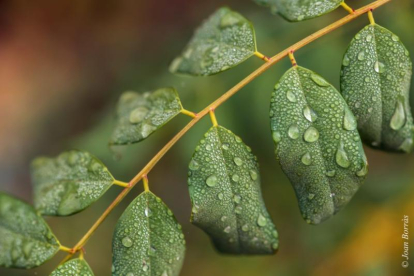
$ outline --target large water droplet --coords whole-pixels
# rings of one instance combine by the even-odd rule
[[[198,170],[199,168],[199,164],[196,160],[192,159],[190,162],[189,167],[191,170]]]
[[[344,168],[348,168],[350,166],[350,162],[346,152],[345,152],[343,143],[341,142],[337,150],[336,155],[336,163],[340,166]]]
[[[367,175],[368,171],[368,166],[367,164],[363,164],[362,168],[358,171],[356,173],[357,176],[362,177],[366,175]]]
[[[240,179],[239,175],[235,174],[232,176],[232,180],[235,182],[238,182]]]
[[[252,170],[251,169],[249,173],[252,180],[257,180],[258,176],[259,175],[255,172],[257,171]]]
[[[127,236],[123,238],[122,241],[123,246],[127,247],[128,248],[132,246],[133,245],[133,241]]]
[[[343,59],[342,65],[345,66],[349,66],[350,62],[350,60],[348,56],[346,54]]]
[[[367,43],[368,42],[371,42],[372,40],[372,35],[368,34],[366,38]]]
[[[383,73],[385,70],[385,66],[382,62],[376,61],[378,62],[375,62],[374,66],[374,70],[378,73]]]
[[[403,143],[400,145],[399,149],[404,151],[405,152],[409,153],[410,152],[411,152],[413,145],[413,140],[412,138],[408,138],[406,139],[405,139]]]
[[[288,91],[286,95],[288,100],[291,102],[296,102],[297,100],[296,96],[295,95],[292,91]]]
[[[345,108],[345,110],[343,120],[343,126],[345,130],[349,130],[350,131],[355,130],[357,126],[357,122],[354,116],[351,111],[347,108]]]
[[[313,75],[312,73],[311,78],[316,84],[320,86],[325,87],[329,86],[329,84],[325,79],[318,75],[314,74]]]
[[[317,118],[317,116],[315,112],[308,106],[306,106],[303,110],[303,114],[306,119],[311,122],[315,122]]]
[[[292,125],[289,129],[288,132],[288,136],[292,139],[297,139],[299,136],[299,130],[297,126],[296,125]]]
[[[308,194],[308,199],[311,200],[315,197],[315,194],[311,193]]]
[[[230,225],[229,227],[228,225],[224,230],[225,233],[230,233],[231,229]]]
[[[242,226],[242,231],[246,232],[247,231],[249,230],[249,226],[246,224]]]
[[[310,153],[306,153],[302,156],[301,161],[304,165],[305,165],[309,166],[312,162],[312,159]]]
[[[326,174],[327,176],[331,177],[335,176],[336,172],[335,170],[330,170],[332,171],[327,171]]]
[[[366,52],[362,51],[358,54],[358,58],[357,56],[358,60],[362,61],[365,60],[365,53]]]
[[[281,140],[281,133],[277,131],[274,131],[272,134],[273,141],[276,143],[280,142]]]
[[[257,220],[257,224],[261,227],[262,227],[266,226],[267,222],[266,218],[261,214],[260,213]]]
[[[311,126],[305,131],[304,136],[304,140],[307,142],[311,143],[317,141],[319,137],[319,133],[317,129]]]
[[[241,202],[241,196],[239,195],[235,195],[233,198],[234,202],[238,204]]]
[[[241,166],[243,163],[242,159],[238,157],[236,157],[234,158],[234,162],[237,166]]]
[[[148,271],[149,267],[146,263],[144,263],[142,269],[144,272]]]
[[[209,187],[213,187],[217,185],[218,179],[216,175],[212,175],[210,176],[206,179],[206,183]]]
[[[130,123],[135,124],[142,122],[145,118],[149,111],[146,107],[139,107],[135,109],[130,113],[130,115],[129,119]]]
[[[396,104],[395,110],[390,122],[390,127],[394,130],[398,130],[402,128],[405,124],[406,119],[404,107],[402,101],[398,100]]]

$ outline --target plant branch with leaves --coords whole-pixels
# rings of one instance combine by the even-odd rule
[[[276,148],[276,156],[295,190],[302,215],[307,223],[318,224],[334,215],[348,203],[364,181],[368,171],[368,162],[362,146],[363,142],[377,149],[410,153],[413,147],[413,123],[408,97],[412,66],[408,52],[397,36],[375,23],[372,11],[391,0],[379,0],[355,10],[340,0],[311,1],[256,0],[259,4],[269,7],[290,21],[300,21],[319,16],[342,6],[350,14],[307,37],[272,57],[268,57],[257,50],[255,34],[252,24],[241,15],[227,8],[220,8],[199,27],[182,54],[171,63],[170,72],[198,76],[209,76],[228,70],[252,56],[262,59],[265,63],[201,111],[197,113],[184,109],[176,90],[170,87],[144,93],[126,92],[121,96],[117,106],[117,123],[110,140],[110,145],[126,145],[143,141],[180,113],[192,118],[147,164],[128,184],[115,179],[97,158],[85,151],[67,151],[54,158],[38,157],[32,164],[35,209],[19,200],[4,194],[0,194],[0,247],[5,249],[0,254],[0,265],[27,268],[38,266],[49,259],[59,250],[70,253],[52,275],[94,275],[84,258],[82,249],[98,227],[141,179],[145,189],[129,206],[118,221],[113,238],[113,275],[179,275],[185,252],[184,235],[172,212],[150,189],[148,176],[155,165],[187,132],[205,116],[210,115],[212,126],[200,141],[189,164],[188,182],[192,208],[191,221],[206,232],[220,252],[231,254],[273,254],[278,248],[278,233],[262,199],[258,163],[249,146],[245,145],[240,137],[218,124],[214,111],[244,87],[285,57],[290,59],[292,66],[277,83],[272,94],[270,106],[270,122],[272,135]],[[370,24],[355,36],[344,56],[341,72],[341,94],[321,76],[298,65],[294,55],[301,48],[364,14],[368,14]],[[73,248],[61,246],[40,215],[67,216],[82,211],[101,197],[113,184],[124,188]],[[79,257],[71,259],[79,251]],[[2,238],[8,233],[11,238]],[[32,222],[34,228],[27,229]]]

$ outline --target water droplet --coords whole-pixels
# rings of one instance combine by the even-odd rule
[[[152,211],[147,207],[146,209],[145,207],[144,213],[146,217],[150,217],[152,215]]]
[[[242,231],[246,232],[247,231],[249,230],[249,226],[246,224],[242,226]]]
[[[326,174],[327,176],[331,177],[335,176],[336,172],[335,170],[330,170],[332,171],[327,171]]]
[[[228,225],[224,230],[225,233],[230,233],[231,229],[230,225],[229,227]]]
[[[257,220],[257,224],[261,227],[262,227],[266,226],[267,222],[266,218],[261,214],[260,213]]]
[[[343,126],[345,130],[349,130],[350,131],[355,130],[357,126],[357,122],[354,116],[351,111],[347,108],[345,108],[345,110],[343,120]]]
[[[142,269],[144,272],[148,271],[149,267],[146,263],[144,263]]]
[[[280,142],[281,140],[281,133],[277,131],[274,131],[272,134],[273,141],[276,143]]]
[[[199,164],[196,160],[192,159],[190,162],[189,167],[191,170],[198,170],[199,168]]]
[[[234,12],[230,13],[226,13],[221,19],[220,26],[222,28],[224,28],[235,25],[239,23],[241,19],[239,15],[237,13],[233,13]]]
[[[392,35],[392,40],[396,42],[399,41],[399,37],[395,35]]]
[[[413,145],[413,140],[412,138],[408,138],[406,139],[405,139],[403,143],[400,145],[399,149],[404,151],[405,152],[409,153],[410,152],[411,152]]]
[[[310,122],[315,122],[317,118],[317,116],[315,112],[308,106],[306,106],[303,110],[303,114],[306,119]]]
[[[234,158],[234,162],[237,166],[241,166],[243,163],[242,159],[238,157],[236,157]]]
[[[168,276],[168,275],[167,271],[164,271],[161,276]]]
[[[383,73],[385,70],[385,66],[382,62],[376,61],[378,62],[375,62],[374,66],[374,70],[378,73]]]
[[[127,236],[123,238],[122,241],[123,246],[127,247],[128,248],[132,246],[133,245],[133,241]]]
[[[350,166],[350,162],[346,152],[345,152],[343,143],[341,142],[337,150],[336,155],[336,163],[340,166],[344,168],[348,168]]]
[[[302,21],[303,20],[305,16],[302,14],[301,16],[300,14],[297,18],[297,21]]]
[[[363,164],[363,165],[361,169],[362,170],[357,171],[356,174],[357,176],[362,177],[366,175],[367,175],[368,171],[368,166],[367,164]]]
[[[206,179],[206,183],[209,187],[213,187],[217,185],[218,179],[216,175],[212,175],[210,176]]]
[[[398,130],[402,128],[405,124],[406,119],[404,107],[402,101],[398,100],[396,104],[395,110],[390,122],[390,127],[394,130]]]
[[[299,136],[299,130],[297,126],[293,125],[289,128],[288,132],[288,136],[292,139],[297,139]]]
[[[235,203],[239,204],[241,201],[241,196],[239,195],[235,195],[233,199]]]
[[[232,180],[235,182],[238,182],[240,179],[239,175],[235,174],[232,176]]]
[[[311,200],[315,197],[315,194],[311,193],[308,194],[308,199]]]
[[[313,75],[312,73],[311,78],[316,84],[320,86],[325,87],[329,86],[329,84],[325,79],[318,75],[314,74]]]
[[[292,91],[288,91],[286,95],[288,100],[291,102],[296,102],[297,100],[296,96],[295,95]]]
[[[235,209],[235,213],[237,214],[241,214],[242,212],[242,207],[241,206],[237,206]]]
[[[259,175],[255,172],[257,171],[252,170],[251,169],[249,173],[252,180],[257,180],[258,176]]]
[[[348,56],[346,54],[343,59],[342,65],[345,66],[349,66],[350,62],[350,60]]]
[[[227,143],[223,143],[222,147],[224,150],[228,150],[229,148],[229,144]]]
[[[223,193],[219,193],[218,196],[218,197],[221,201],[224,197]]]
[[[367,42],[371,42],[372,40],[372,35],[368,34],[370,35],[367,35],[366,40]]]
[[[302,156],[301,161],[304,165],[308,166],[312,163],[312,159],[310,153],[306,153]]]
[[[365,60],[365,53],[366,52],[362,51],[358,54],[358,58],[357,56],[358,60],[362,61]]]
[[[134,273],[130,272],[125,275],[127,276],[134,276]]]
[[[129,119],[130,123],[135,124],[137,124],[143,121],[148,113],[150,111],[145,107],[139,107],[135,109],[130,113]]]
[[[311,126],[305,131],[304,136],[304,140],[307,142],[311,143],[317,141],[319,137],[319,133],[317,129]]]

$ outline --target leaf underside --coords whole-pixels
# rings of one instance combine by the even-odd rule
[[[90,267],[84,259],[77,258],[68,261],[57,267],[51,274],[51,276],[94,276],[92,269]]]
[[[147,92],[142,94],[134,92],[126,92],[122,94],[117,106],[117,122],[111,138],[110,144],[117,145],[122,145],[136,143],[145,139],[181,112],[182,106],[177,91],[173,88],[161,88],[151,92]]]
[[[176,220],[173,214],[163,202],[151,192],[143,192],[132,202],[124,212],[117,224],[113,238],[113,271],[112,275],[135,275],[172,276],[179,275],[183,262],[185,251],[185,242],[181,227]]]
[[[213,126],[205,135],[198,145],[189,166],[190,170],[188,182],[190,195],[192,203],[192,223],[204,230],[211,238],[216,248],[222,253],[239,254],[272,254],[278,249],[278,234],[263,201],[260,186],[260,177],[256,157],[250,152],[250,148],[245,145],[240,138],[221,126]]]
[[[241,15],[227,8],[221,8],[205,21],[201,27],[197,29],[194,35],[186,47],[181,56],[177,57],[172,63],[170,67],[170,72],[200,76],[207,76],[216,74],[229,69],[244,61],[253,55],[256,50],[255,32],[251,23]]]
[[[37,158],[32,162],[31,169],[32,180],[34,188],[34,203],[37,210],[43,215],[60,216],[67,216],[81,211],[89,206],[102,196],[111,186],[114,179],[107,169],[98,159],[87,152],[81,151],[74,150],[65,152],[54,158],[41,157]]]
[[[0,192],[0,266],[19,268],[32,268],[41,265],[55,255],[60,246],[58,241],[49,228],[45,221],[36,212],[30,205],[20,200]]]
[[[369,25],[360,31],[351,42],[344,56],[341,77],[341,92],[358,120],[358,127],[362,140],[372,147],[392,151],[411,152],[413,148],[413,121],[409,99],[409,92],[412,73],[412,65],[408,51],[397,36],[388,30],[378,25]]]
[[[309,19],[321,16],[334,10],[339,7],[343,0],[253,0],[260,5],[270,8],[272,13],[278,13],[288,21],[295,22]]]
[[[270,111],[272,136],[276,146],[276,154],[284,171],[290,180],[295,190],[301,212],[304,218],[308,223],[317,224],[333,215],[348,203],[363,182],[368,171],[368,165],[356,127],[356,120],[338,91],[324,79],[310,70],[296,66],[287,71],[277,84],[272,95]]]

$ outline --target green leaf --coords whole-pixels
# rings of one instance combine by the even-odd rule
[[[43,215],[48,215],[67,216],[81,211],[89,206],[102,196],[113,184],[114,179],[105,166],[95,157],[88,152],[73,150],[65,152],[54,158],[41,157],[37,158],[33,161],[31,166],[32,180],[34,187],[34,201],[36,209]]]
[[[235,66],[252,56],[256,50],[256,44],[254,28],[250,22],[238,13],[225,7],[218,10],[204,22],[202,26],[196,31],[193,37],[181,55],[172,62],[169,70],[173,73],[179,73],[200,76],[207,76],[219,73]]]
[[[377,25],[369,25],[360,31],[351,42],[344,56],[341,77],[341,92],[358,120],[358,129],[364,142],[373,147],[391,151],[411,152],[413,148],[413,120],[409,100],[409,92],[412,73],[412,65],[408,51],[397,36],[388,30]]]
[[[262,196],[260,186],[260,176],[256,157],[251,153],[251,149],[243,143],[241,139],[230,131],[220,126],[214,126],[206,134],[197,147],[189,166],[190,170],[188,182],[190,195],[192,203],[192,222],[203,230],[211,237],[214,244],[220,252],[235,254],[270,254],[275,252],[278,247],[278,235],[274,225],[266,209]]]
[[[71,260],[70,260],[59,266],[51,273],[51,276],[94,276],[92,269],[90,267],[84,259],[76,258]]]
[[[270,8],[273,13],[278,13],[287,20],[293,22],[305,20],[317,17],[330,12],[334,10],[340,6],[343,0],[253,0],[260,5]]]
[[[157,196],[150,192],[143,192],[129,205],[122,215],[117,224],[113,238],[113,260],[112,275],[137,275],[170,276],[179,275],[183,262],[185,251],[185,242],[181,227],[176,220],[171,211]]]
[[[117,123],[111,138],[110,144],[122,145],[140,142],[145,139],[181,112],[182,106],[177,91],[173,88],[161,88],[154,91],[141,94],[134,92],[126,92],[122,94],[117,106]]]
[[[0,192],[0,266],[19,268],[30,268],[39,266],[54,256],[61,246],[58,241],[51,231],[42,217],[38,215],[32,206],[20,200],[6,194]]]
[[[281,164],[283,170],[290,180],[295,190],[302,215],[308,223],[317,224],[332,216],[348,203],[364,181],[368,171],[368,166],[359,135],[356,129],[356,120],[338,91],[322,77],[307,69],[296,66],[286,72],[276,85],[271,100],[270,114],[273,139],[276,145],[276,154]]]

